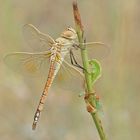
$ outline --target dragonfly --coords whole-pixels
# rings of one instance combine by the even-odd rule
[[[57,39],[53,39],[50,35],[46,34],[45,34],[40,31],[34,26],[31,24],[27,24],[23,26],[23,31],[25,38],[34,51],[35,52],[16,52],[8,53],[4,58],[6,63],[14,69],[23,72],[30,74],[30,75],[35,74],[41,74],[45,71],[47,71],[48,75],[47,80],[45,85],[36,110],[33,121],[32,128],[34,130],[35,130],[46,100],[48,95],[48,92],[52,84],[55,80],[56,78],[57,84],[60,82],[60,79],[57,79],[58,75],[67,75],[71,75],[66,77],[64,76],[65,80],[65,82],[63,82],[69,86],[67,87],[74,88],[68,85],[70,84],[76,81],[76,85],[81,82],[81,85],[80,90],[82,90],[84,81],[84,77],[83,70],[81,66],[81,65],[77,63],[77,59],[80,63],[79,55],[80,57],[80,52],[77,41],[77,34],[75,30],[71,27],[67,27],[60,35]],[[87,42],[86,45],[87,45],[87,49],[89,49],[89,56],[94,56],[98,53],[100,58],[101,54],[103,56],[107,51],[108,53],[108,49],[103,43],[97,42]],[[74,51],[76,52],[77,58],[73,57],[76,55],[72,52]],[[104,47],[99,47],[95,45],[103,46]],[[102,51],[102,53],[98,52],[98,50]],[[70,80],[74,78],[73,82]],[[78,89],[77,85],[75,88]],[[77,83],[77,79],[79,79],[79,80]],[[97,49],[97,53],[96,52],[96,47]]]

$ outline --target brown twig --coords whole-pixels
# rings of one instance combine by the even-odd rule
[[[83,27],[81,20],[80,14],[78,9],[77,2],[75,1],[73,1],[73,6],[74,18],[77,26],[78,25],[79,26],[82,32],[84,32]]]

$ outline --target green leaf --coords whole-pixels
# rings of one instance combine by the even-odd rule
[[[95,59],[93,59],[89,61],[89,62],[91,69],[90,75],[91,74],[92,85],[94,85],[94,84],[101,76],[102,69],[99,61]]]

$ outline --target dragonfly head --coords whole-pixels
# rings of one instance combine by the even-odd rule
[[[63,37],[67,39],[73,40],[77,38],[77,34],[75,30],[71,27],[67,27],[61,34],[61,37]]]

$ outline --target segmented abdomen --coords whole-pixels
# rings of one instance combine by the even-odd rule
[[[44,88],[43,92],[40,99],[39,104],[36,111],[34,118],[33,125],[32,124],[32,129],[35,130],[36,126],[40,116],[41,111],[43,110],[44,104],[47,98],[48,92],[51,85],[60,67],[60,64],[52,60],[50,64],[50,67],[48,76],[47,81]]]

